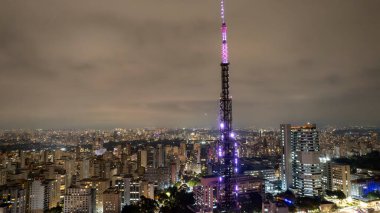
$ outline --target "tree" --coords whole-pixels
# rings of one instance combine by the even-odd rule
[[[128,205],[126,206],[122,209],[122,213],[154,213],[157,209],[158,211],[158,205],[157,201],[141,196],[139,201],[135,204]]]
[[[139,213],[140,211],[139,206],[134,204],[130,204],[132,205],[127,205],[122,209],[122,213]]]
[[[248,196],[239,196],[239,203],[241,206],[242,213],[243,212],[261,212],[262,208],[262,198],[260,194],[256,192],[251,192],[253,193],[249,193]]]
[[[338,199],[341,200],[345,199],[346,197],[346,195],[340,190],[338,190],[335,192]]]
[[[166,192],[161,193],[159,196],[159,201],[162,205],[160,212],[166,213],[170,213],[179,212],[183,213],[192,212],[186,207],[195,203],[195,201],[193,197],[193,194],[191,193],[186,192],[186,190],[178,190],[175,186],[173,187],[169,187]]]
[[[370,192],[365,196],[369,199],[372,200],[379,199],[380,197],[380,193],[375,191],[374,192]]]
[[[63,212],[63,208],[60,206],[56,206],[58,207],[55,207],[45,211],[45,213],[59,213]]]
[[[318,209],[321,202],[321,200],[317,197],[299,197],[296,202],[296,206],[303,209],[311,210]]]
[[[346,198],[346,195],[340,190],[333,191],[327,190],[325,191],[327,192],[325,192],[327,196],[331,197],[335,197],[340,200],[342,200]]]
[[[140,201],[139,200],[138,204],[140,207],[141,212],[148,213],[154,212],[158,209],[158,205],[157,201],[147,198],[143,196],[141,196]]]

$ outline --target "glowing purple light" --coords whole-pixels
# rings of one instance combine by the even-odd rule
[[[222,29],[222,38],[223,42],[226,41],[227,41],[227,27],[225,23],[223,23],[222,27],[221,31]]]
[[[224,127],[224,123],[220,123],[220,128],[223,129]]]
[[[235,186],[235,190],[237,193],[238,189],[238,185]]]
[[[223,181],[222,180],[222,177],[219,177],[219,182]]]
[[[235,173],[239,172],[238,171],[237,167],[236,169],[235,167]]]
[[[222,0],[221,3],[221,16],[223,23],[225,22],[224,7],[224,0]]]
[[[239,163],[238,162],[238,159],[236,157],[235,159],[235,164]]]
[[[230,137],[233,138],[235,137],[235,134],[234,133],[230,133]]]
[[[234,146],[237,147],[237,143],[234,143]]]
[[[222,34],[222,63],[228,64],[228,53],[227,36],[227,26],[225,22],[224,7],[224,0],[222,0],[221,3],[221,10],[222,26],[221,30]]]
[[[222,62],[224,63],[228,63],[228,48],[226,40],[224,43],[223,41],[222,48]]]

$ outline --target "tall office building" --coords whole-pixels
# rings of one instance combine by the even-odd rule
[[[311,197],[320,195],[322,191],[322,186],[321,181],[322,177],[319,159],[320,155],[319,150],[320,150],[318,132],[315,124],[311,124],[307,124],[302,126],[292,126],[289,124],[281,124],[281,141],[283,146],[282,167],[282,171],[281,175],[283,184],[282,186],[284,190],[289,189],[293,189],[300,196],[304,196]]]
[[[286,190],[292,186],[293,179],[292,174],[292,169],[291,138],[291,125],[289,124],[281,124],[280,126],[281,140],[281,144],[283,148],[282,160],[281,169],[282,190]]]

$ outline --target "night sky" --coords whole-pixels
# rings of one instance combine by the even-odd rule
[[[220,21],[218,0],[161,0],[157,1],[129,0],[111,1],[105,0],[0,0],[0,128],[102,128],[127,127],[216,127],[220,86]],[[235,127],[279,127],[280,123],[295,123],[314,122],[321,126],[328,125],[380,125],[380,0],[320,0],[316,1],[294,0],[226,0],[226,16],[229,29],[229,40],[234,123]]]

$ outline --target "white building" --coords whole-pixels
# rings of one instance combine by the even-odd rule
[[[301,126],[292,126],[289,124],[281,124],[281,139],[283,147],[282,165],[281,170],[282,168],[281,176],[283,184],[282,186],[283,190],[290,189],[294,189],[298,195],[311,197],[320,195],[322,191],[322,185],[321,181],[322,177],[321,168],[319,160],[320,154],[319,135],[315,124],[308,124]]]

